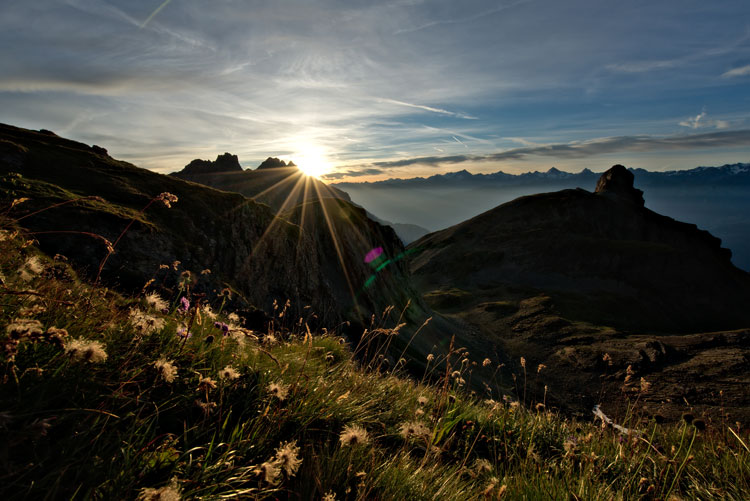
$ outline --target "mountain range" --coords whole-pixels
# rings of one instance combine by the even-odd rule
[[[488,174],[472,174],[465,170],[423,178],[395,179],[370,183],[338,183],[333,185],[349,193],[353,201],[388,220],[409,222],[434,231],[454,225],[499,205],[522,196],[574,188],[593,190],[600,174],[585,169],[577,173],[564,172],[553,167],[545,172],[533,172],[516,175],[499,172]],[[699,167],[687,170],[656,172],[639,169],[628,169],[637,176],[639,186],[644,192],[648,208],[676,219],[693,223],[722,239],[724,246],[732,250],[734,264],[746,270],[750,270],[750,163],[738,163],[716,167]]]
[[[704,415],[750,419],[750,396],[743,390],[750,382],[750,276],[732,263],[730,251],[715,237],[694,225],[661,215],[648,207],[648,190],[639,191],[641,173],[616,166],[596,178],[594,191],[576,188],[518,198],[404,246],[392,229],[369,218],[367,210],[348,201],[346,193],[330,190],[271,156],[265,168],[244,172],[233,155],[220,155],[216,162],[192,162],[182,176],[164,176],[111,158],[105,149],[64,139],[53,133],[0,125],[0,198],[4,224],[17,227],[47,254],[65,256],[83,276],[95,281],[101,266],[101,281],[110,288],[137,293],[147,286],[169,296],[182,286],[194,293],[219,298],[231,290],[231,302],[249,328],[260,328],[279,321],[280,304],[287,318],[304,319],[313,327],[334,329],[356,344],[363,332],[388,323],[403,325],[389,342],[388,364],[398,364],[403,355],[406,368],[421,376],[430,360],[464,346],[475,362],[469,386],[494,398],[512,393],[526,401],[526,368],[537,373],[528,383],[528,391],[569,412],[588,413],[593,404],[621,405],[635,382],[643,381],[653,389],[639,397],[648,411],[675,418],[687,407]],[[212,177],[226,183],[223,191],[194,181]],[[170,209],[158,203],[162,192],[178,197]],[[252,192],[250,196],[230,191],[232,187]]]

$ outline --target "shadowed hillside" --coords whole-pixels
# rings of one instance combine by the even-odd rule
[[[644,208],[641,192],[633,188],[633,175],[618,165],[603,175],[594,194],[583,190],[568,190],[519,198],[458,225],[427,236],[412,244],[411,270],[429,305],[439,312],[467,323],[485,340],[487,352],[499,352],[516,371],[521,356],[534,366],[545,363],[553,396],[583,410],[601,399],[617,399],[628,365],[639,376],[660,382],[649,399],[656,407],[667,401],[674,414],[685,396],[689,402],[719,407],[718,390],[732,396],[734,412],[747,416],[748,397],[741,391],[750,369],[750,275],[731,264],[729,251],[721,247],[720,241],[694,225],[678,222]],[[729,329],[745,329],[717,334],[694,334]],[[706,377],[708,365],[713,368],[712,377]]]
[[[281,304],[290,299],[294,315],[317,313],[319,319],[333,325],[345,319],[361,321],[390,304],[401,306],[405,303],[380,290],[380,282],[353,298],[351,290],[363,287],[354,280],[350,288],[345,276],[366,277],[373,272],[362,257],[373,247],[402,246],[392,232],[377,232],[380,225],[367,221],[339,221],[343,214],[332,210],[330,218],[339,229],[338,238],[345,243],[364,237],[367,242],[354,256],[338,256],[325,250],[330,237],[327,226],[316,220],[304,228],[276,215],[272,209],[238,194],[229,193],[155,173],[111,158],[102,147],[92,147],[43,132],[35,132],[4,125],[0,127],[0,171],[3,203],[28,198],[12,209],[10,216],[23,218],[19,223],[30,230],[48,255],[63,254],[91,279],[108,251],[105,240],[116,245],[115,252],[107,259],[101,275],[105,283],[129,291],[139,291],[151,277],[170,290],[182,283],[179,272],[190,270],[189,284],[193,291],[213,296],[228,286],[235,294],[233,299],[245,308],[257,307],[270,313],[274,299]],[[152,199],[164,191],[175,195],[179,200],[169,209]],[[119,242],[117,237],[133,222]],[[399,281],[409,280],[400,272]],[[274,174],[280,169],[267,169]]]

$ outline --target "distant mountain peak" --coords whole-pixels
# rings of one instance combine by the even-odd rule
[[[613,195],[621,199],[627,200],[638,206],[644,206],[645,203],[642,191],[634,188],[634,174],[622,165],[618,164],[603,173],[597,182],[595,193],[607,196]]]
[[[183,169],[182,173],[189,174],[202,174],[224,172],[239,171],[243,170],[238,160],[238,156],[226,152],[222,155],[218,155],[215,161],[196,159],[192,161]]]
[[[288,164],[284,161],[276,157],[269,157],[259,165],[256,170],[268,169],[277,168],[292,167],[296,166],[291,160]]]

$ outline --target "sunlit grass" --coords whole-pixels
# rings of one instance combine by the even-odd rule
[[[127,297],[80,281],[64,260],[45,258],[7,220],[0,223],[0,337],[3,378],[0,384],[1,495],[3,499],[188,499],[275,498],[388,499],[743,499],[750,488],[750,454],[747,430],[707,428],[694,421],[665,425],[642,419],[636,406],[626,424],[635,431],[627,435],[595,423],[573,420],[541,406],[529,410],[514,399],[493,401],[464,389],[471,363],[458,346],[431,365],[434,383],[418,383],[383,362],[389,340],[399,336],[398,327],[377,319],[358,346],[350,346],[334,332],[310,332],[303,322],[281,315],[287,308],[280,304],[268,329],[262,332],[242,328],[242,318],[224,310],[221,298],[208,305],[182,286],[173,297]],[[354,429],[364,430],[368,439],[355,443],[343,438]]]

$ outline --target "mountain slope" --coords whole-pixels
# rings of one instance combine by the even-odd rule
[[[586,168],[578,173],[568,173],[553,168],[546,172],[535,172],[513,175],[502,172],[487,174],[471,174],[465,171],[432,176],[427,178],[395,179],[372,183],[342,183],[333,185],[350,193],[352,199],[385,219],[396,220],[404,219],[427,228],[443,229],[452,226],[518,197],[567,189],[583,188],[592,191],[599,176]],[[692,222],[721,238],[725,246],[733,251],[733,263],[750,272],[750,163],[739,163],[717,167],[702,167],[678,171],[652,172],[641,169],[630,169],[637,175],[639,187],[645,192],[647,208],[679,220]]]
[[[304,228],[276,215],[274,211],[239,194],[229,193],[155,173],[109,157],[104,150],[61,138],[51,133],[30,131],[0,124],[0,182],[3,206],[22,198],[30,199],[12,208],[9,216],[18,218],[49,255],[62,254],[92,279],[108,250],[100,237],[114,243],[123,230],[133,221],[103,268],[102,277],[107,284],[129,291],[139,291],[151,277],[168,289],[176,287],[185,279],[179,272],[191,270],[190,285],[192,292],[214,295],[228,286],[240,296],[233,298],[242,306],[271,311],[273,301],[292,300],[292,313],[298,315],[316,313],[321,321],[334,325],[344,319],[363,321],[373,313],[369,306],[389,303],[392,298],[375,290],[365,292],[360,300],[366,307],[354,309],[354,300],[344,287],[344,271],[335,255],[322,254],[317,239],[328,238],[322,226]],[[401,244],[394,234],[379,233],[375,236],[367,234],[371,244],[386,247]],[[370,267],[360,257],[344,257],[351,262],[347,273],[371,273]],[[162,192],[174,194],[180,199],[170,209],[151,201]],[[177,261],[181,262],[178,273],[169,268]],[[356,312],[362,313],[362,318],[347,317]],[[352,238],[342,229],[341,238]]]
[[[692,225],[675,221],[644,208],[641,192],[632,187],[632,174],[618,165],[601,177],[596,194],[576,189],[524,197],[505,204],[465,222],[427,236],[412,244],[411,270],[429,305],[439,312],[461,320],[478,330],[489,352],[502,353],[511,367],[517,367],[521,356],[533,364],[544,363],[561,400],[597,403],[593,394],[603,384],[599,377],[605,373],[612,377],[607,384],[611,392],[621,385],[627,365],[649,378],[664,378],[659,397],[674,399],[675,378],[701,395],[703,404],[718,405],[707,394],[739,385],[750,367],[750,332],[744,330],[732,333],[679,336],[674,335],[750,328],[750,275],[731,264],[729,251],[720,247],[720,241]],[[706,379],[701,364],[722,362],[715,378]],[[613,370],[601,361],[607,352],[615,358]],[[748,397],[741,397],[736,406],[747,411]]]

